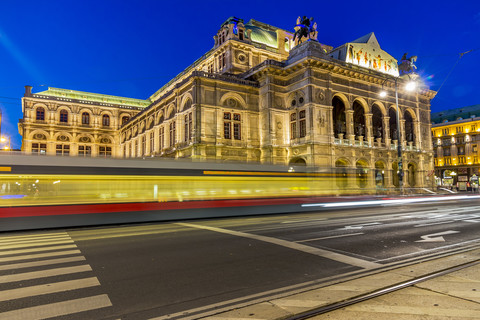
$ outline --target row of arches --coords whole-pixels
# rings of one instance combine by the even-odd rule
[[[348,134],[352,134],[356,136],[365,136],[369,135],[376,139],[380,139],[384,143],[388,137],[391,140],[401,140],[402,136],[399,132],[403,131],[398,128],[397,114],[395,106],[392,106],[387,109],[378,103],[374,103],[371,109],[371,127],[367,126],[366,115],[366,111],[369,111],[365,105],[358,100],[354,101],[351,108],[346,109],[348,104],[340,96],[335,96],[332,100],[333,131],[336,138],[344,136]],[[411,110],[407,110],[401,115],[404,119],[398,119],[404,121],[404,139],[415,144],[415,131],[414,122],[416,118],[415,113]],[[353,112],[351,119],[347,118],[347,111]],[[388,128],[386,120],[388,116]]]
[[[393,162],[389,167],[384,160],[377,160],[372,168],[366,159],[358,159],[353,165],[347,158],[340,158],[335,161],[335,168],[337,176],[336,182],[337,186],[343,190],[354,187],[365,188],[370,186],[378,188],[384,188],[392,186],[399,187],[398,162]],[[415,187],[417,184],[417,164],[414,162],[409,162],[405,171],[405,181],[409,187]],[[306,166],[306,160],[302,157],[296,157],[289,160],[289,165],[294,166]],[[356,179],[348,178],[350,176],[354,175]],[[390,181],[387,184],[387,174]],[[372,175],[370,170],[374,170]],[[372,178],[372,182],[368,180]]]
[[[70,123],[70,118],[71,112],[65,109],[60,109],[58,112],[58,121],[61,123]],[[80,115],[80,123],[83,125],[90,125],[91,123],[92,114],[91,111],[83,111]],[[45,108],[40,106],[35,108],[35,121],[45,121],[46,117]],[[101,114],[101,125],[105,127],[110,127],[111,123],[111,117],[112,117],[111,113],[104,112],[106,113]],[[121,125],[125,124],[131,118],[127,115],[121,115]]]
[[[42,130],[35,130],[28,134],[26,138],[32,141],[56,141],[65,142],[86,143],[90,143],[113,144],[115,139],[110,135],[101,135],[97,137],[91,134],[85,133],[80,134],[75,136],[68,132],[58,132],[52,135],[46,131]]]

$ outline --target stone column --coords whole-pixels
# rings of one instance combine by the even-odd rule
[[[368,113],[366,114],[365,115],[365,130],[366,140],[370,146],[374,145],[374,140],[372,132],[373,132],[372,123],[372,119],[373,115],[372,113]]]
[[[386,147],[389,148],[390,148],[390,130],[389,123],[390,117],[387,116],[383,118],[384,124],[384,130],[383,134]]]
[[[346,138],[350,140],[352,144],[353,143],[354,143],[355,138],[353,125],[354,127],[353,119],[353,115],[354,111],[352,110],[347,110],[345,111],[346,115]]]
[[[401,119],[400,122],[400,133],[399,137],[400,139],[399,144],[401,144],[402,148],[405,148],[406,146],[406,137],[405,122],[407,122],[403,119]]]

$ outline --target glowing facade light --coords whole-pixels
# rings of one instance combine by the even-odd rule
[[[385,91],[381,91],[379,94],[380,97],[386,97],[387,96],[387,92]]]
[[[416,89],[416,82],[412,81],[411,81],[407,83],[405,87],[406,90],[408,91],[412,91]]]

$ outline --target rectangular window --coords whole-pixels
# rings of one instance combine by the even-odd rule
[[[35,154],[42,155],[46,155],[46,144],[42,143],[32,143],[32,153]]]
[[[473,160],[475,164],[478,163],[478,157],[474,157]]]
[[[68,121],[68,113],[65,111],[61,111],[60,114],[60,122],[67,123]]]
[[[45,112],[44,108],[40,107],[36,109],[36,120],[44,121],[45,119]]]
[[[232,139],[232,126],[233,128],[233,138],[236,140],[241,140],[241,114],[235,113],[233,115],[233,121],[232,118],[232,114],[228,112],[224,112],[224,138],[227,139]]]
[[[184,120],[185,122],[185,130],[184,134],[185,138],[185,142],[187,142],[191,141],[192,133],[192,114],[191,112],[186,115]]]
[[[476,125],[471,125],[471,131],[475,131],[476,129]]]
[[[218,68],[221,70],[223,67],[223,54],[220,54],[218,57]]]
[[[164,142],[164,127],[162,127],[164,126],[160,127],[159,132],[159,151],[162,152],[165,147]]]
[[[231,113],[229,113],[225,112],[223,118],[224,116],[224,139],[231,139]]]
[[[241,115],[239,114],[233,114],[233,118],[234,122],[233,124],[234,126],[233,131],[234,129],[234,139],[237,140],[241,140]]]
[[[450,148],[448,147],[449,148],[444,148],[443,151],[444,156],[450,156]]]
[[[224,122],[224,138],[227,139],[231,139],[231,122]]]
[[[306,136],[306,114],[305,110],[303,110],[299,112],[299,127],[300,131],[299,133],[299,137],[302,138]]]
[[[69,155],[69,152],[70,146],[65,144],[57,144],[56,147],[56,155]]]
[[[290,131],[291,139],[295,139],[297,138],[296,129],[296,113],[292,113],[290,116]]]
[[[174,147],[175,145],[176,134],[175,121],[172,121],[169,126],[170,131],[169,133],[170,139],[169,143],[170,143],[169,147]]]
[[[150,155],[153,155],[154,153],[154,135],[153,131],[151,132],[150,133]]]
[[[99,146],[99,155],[100,157],[104,157],[106,158],[111,157],[112,153],[111,152],[111,147],[107,146]]]
[[[146,138],[144,134],[141,139],[141,143],[142,143],[141,145],[140,156],[144,156],[146,153]]]
[[[473,144],[475,145],[472,145],[472,152],[477,153],[477,144]]]
[[[78,156],[81,156],[86,157],[91,156],[91,146],[81,145],[79,145],[78,148]]]

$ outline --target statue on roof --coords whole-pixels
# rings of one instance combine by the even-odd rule
[[[415,65],[416,59],[417,61],[417,56],[411,56],[407,58],[408,53],[404,53],[401,60],[400,60],[398,68],[400,73],[400,76],[404,75],[408,75],[414,73],[414,72],[417,68]]]
[[[305,17],[304,15],[302,19],[300,16],[297,18],[297,22],[295,28],[294,26],[295,32],[293,38],[295,45],[300,44],[305,37],[308,40],[317,40],[317,23],[312,22],[314,21],[313,17],[309,18]]]

